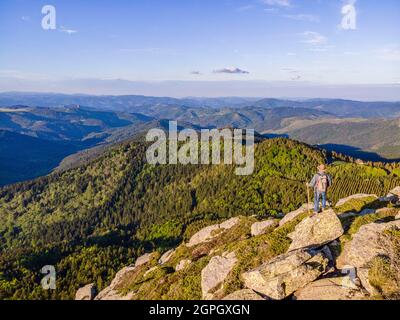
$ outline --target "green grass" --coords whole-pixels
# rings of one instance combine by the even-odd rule
[[[363,216],[355,217],[351,217],[343,219],[340,219],[342,223],[343,227],[345,231],[344,235],[340,239],[340,252],[342,252],[346,243],[352,239],[353,235],[359,231],[361,227],[367,224],[374,223],[380,220],[387,222],[394,221],[395,217],[398,212],[398,210],[394,208],[388,209],[389,210],[384,210],[380,212],[374,214],[370,214]]]
[[[386,250],[386,255],[377,257],[371,262],[371,267],[369,271],[369,280],[372,286],[379,292],[379,296],[374,298],[394,300],[400,300],[400,229],[392,229],[386,231],[383,239]]]
[[[338,207],[335,207],[335,211],[339,213],[356,212],[354,213],[360,212],[365,209],[367,208],[372,209],[377,209],[383,207],[385,207],[386,203],[381,202],[374,197],[372,196],[368,196],[363,198],[352,199],[346,202],[342,205]]]
[[[168,262],[145,276],[145,272],[157,263],[154,258],[149,265],[140,268],[126,279],[124,286],[119,289],[121,293],[135,292],[134,299],[161,300],[165,299],[180,300],[194,300],[202,298],[201,285],[201,272],[208,263],[212,256],[219,255],[225,252],[235,252],[238,261],[224,282],[223,290],[215,290],[216,298],[221,298],[226,295],[242,288],[243,284],[240,276],[244,272],[256,267],[278,255],[285,253],[289,247],[291,242],[287,235],[292,232],[297,224],[306,217],[307,212],[277,229],[271,228],[270,232],[256,237],[251,237],[250,233],[251,225],[258,220],[253,217],[240,217],[240,222],[230,229],[223,232],[211,241],[189,248],[184,245],[178,247]],[[182,259],[189,259],[193,261],[190,265],[181,271],[175,272],[174,268]]]

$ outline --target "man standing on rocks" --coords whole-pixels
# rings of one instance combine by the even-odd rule
[[[314,175],[309,185],[311,187],[314,189],[314,214],[320,213],[319,212],[319,204],[321,197],[322,199],[322,210],[325,210],[326,206],[326,197],[328,189],[332,184],[332,179],[330,175],[325,172],[326,168],[324,164],[322,164],[318,166],[318,173]]]

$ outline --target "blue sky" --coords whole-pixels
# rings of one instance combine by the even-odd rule
[[[133,81],[187,80],[194,81],[229,81],[233,80],[330,84],[400,84],[400,0],[359,0],[355,2],[357,17],[356,30],[345,30],[341,28],[342,8],[349,1],[335,0],[144,0],[45,0],[1,0],[0,5],[0,78],[20,81],[56,81],[76,79],[121,79]],[[50,4],[56,8],[57,30],[42,30],[42,6]]]

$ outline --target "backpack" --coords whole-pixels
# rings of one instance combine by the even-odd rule
[[[326,192],[328,187],[329,182],[328,180],[328,176],[325,174],[318,174],[317,182],[316,187],[317,191],[323,193],[321,192]]]

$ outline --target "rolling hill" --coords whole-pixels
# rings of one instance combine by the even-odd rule
[[[312,175],[317,164],[326,160],[326,155],[322,151],[291,140],[279,138],[265,140],[256,145],[254,174],[250,176],[235,176],[234,166],[184,165],[149,166],[144,159],[146,144],[136,141],[122,143],[106,151],[99,157],[78,167],[34,180],[5,187],[0,189],[0,299],[72,299],[80,286],[94,281],[99,289],[105,288],[120,268],[134,262],[139,255],[152,250],[163,251],[181,242],[185,235],[211,223],[239,215],[265,217],[278,217],[295,209],[305,202],[307,198],[303,185]],[[335,199],[358,192],[378,191],[383,194],[400,182],[398,178],[385,170],[339,163],[333,170],[334,180],[350,175],[352,179],[366,183],[345,188],[341,184],[332,194]],[[45,265],[54,265],[59,279],[56,291],[42,291],[40,284],[42,276],[40,269]],[[340,169],[345,164],[345,170]]]
[[[388,120],[380,119],[375,120],[344,120],[334,123],[327,121],[315,122],[298,129],[286,128],[282,128],[279,132],[288,134],[292,138],[311,144],[317,144],[329,149],[344,153],[351,156],[373,161],[384,161],[388,159],[395,160],[400,159],[400,124],[399,119]]]

